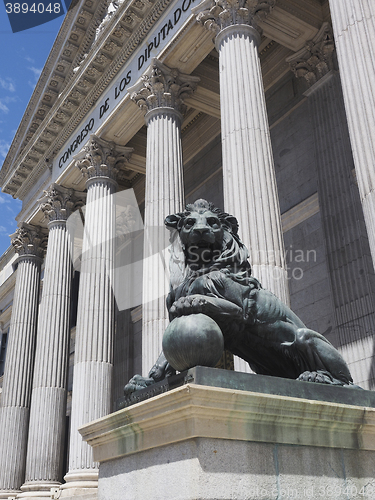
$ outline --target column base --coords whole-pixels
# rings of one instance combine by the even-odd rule
[[[11,499],[15,499],[20,492],[21,494],[20,490],[0,490],[0,499],[7,499],[5,500]]]
[[[61,493],[59,498],[63,498],[67,500],[73,500],[78,497],[81,500],[97,500],[98,496],[97,492],[98,490],[98,478],[99,472],[97,468],[89,472],[85,471],[69,472],[64,478],[66,483],[60,486]]]

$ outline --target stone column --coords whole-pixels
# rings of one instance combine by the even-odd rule
[[[181,138],[181,129],[182,115],[186,108],[182,101],[196,89],[199,78],[183,74],[175,69],[171,69],[154,59],[140,82],[130,89],[132,98],[145,113],[147,129],[146,184],[144,226],[145,232],[143,276],[142,335],[142,365],[143,375],[147,374],[155,362],[161,350],[162,336],[169,322],[165,302],[165,298],[169,291],[169,283],[168,268],[169,254],[161,255],[168,245],[168,233],[165,229],[164,220],[167,215],[181,211],[184,207],[184,189]]]
[[[0,448],[0,498],[16,495],[24,481],[31,391],[39,298],[40,274],[42,259],[47,239],[46,233],[34,226],[23,223],[11,237],[13,246],[19,254],[17,274],[4,375],[0,412],[0,427],[1,431]]]
[[[289,297],[280,212],[265,99],[258,48],[262,36],[257,22],[265,17],[275,4],[275,0],[205,0],[191,10],[197,15],[197,21],[215,33],[215,43],[219,56],[221,119],[224,202],[224,209],[238,218],[239,226],[239,234],[249,250],[252,273],[265,287],[279,297],[284,303],[289,304]],[[235,356],[234,361],[235,370],[252,372],[246,363]]]
[[[289,304],[289,296],[285,264],[280,212],[265,99],[258,49],[260,38],[259,20],[266,16],[274,4],[275,0],[204,0],[201,4],[191,10],[197,15],[197,20],[215,33],[215,42],[219,55],[221,119],[223,164],[224,209],[238,218],[239,226],[239,233],[244,243],[249,249],[253,274],[262,284],[285,302]]]
[[[87,194],[79,292],[73,381],[69,461],[69,471],[65,478],[67,483],[62,486],[62,496],[74,498],[87,488],[97,487],[98,464],[94,462],[91,447],[83,441],[77,429],[86,423],[111,413],[112,400],[113,345],[114,331],[114,298],[111,286],[113,274],[115,226],[115,201],[114,197],[117,187],[116,179],[121,167],[128,159],[132,150],[92,136],[89,142],[77,156],[77,166],[86,177]]]
[[[66,391],[70,327],[70,296],[72,273],[71,251],[72,241],[66,227],[66,221],[79,201],[74,197],[73,190],[53,185],[41,201],[40,207],[49,221],[49,237],[45,263],[42,296],[38,323],[34,373],[31,406],[25,481],[20,498],[50,498],[50,489],[61,485],[62,474],[66,411]]]
[[[348,363],[355,382],[364,388],[369,388],[369,378],[371,370],[373,337],[375,321],[374,292],[371,286],[374,273],[364,228],[359,222],[362,217],[361,201],[353,174],[354,164],[350,144],[339,73],[334,69],[334,43],[332,29],[328,23],[324,23],[317,35],[302,49],[287,59],[295,75],[306,80],[308,88],[304,93],[307,97],[313,125],[316,149],[318,188],[320,212],[324,234],[332,297],[335,310],[335,328],[326,336],[340,351]]]
[[[373,262],[375,263],[375,103],[374,83],[375,79],[375,54],[374,50],[375,36],[375,3],[371,0],[329,0],[342,86],[356,173]]]

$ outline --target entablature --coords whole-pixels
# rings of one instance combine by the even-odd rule
[[[23,173],[27,178],[40,159],[40,155],[44,154],[57,132],[54,127],[46,128],[45,124],[51,120],[51,110],[59,99],[59,95],[74,74],[73,69],[82,58],[92,42],[99,18],[101,19],[107,5],[99,0],[82,0],[78,5],[68,11],[28,105],[0,173],[0,182],[3,187],[3,191],[17,197],[17,193],[24,180]],[[20,175],[16,174],[20,168]]]
[[[4,164],[0,177],[3,191],[21,199],[25,198],[26,194],[69,140],[73,140],[75,132],[85,121],[93,109],[105,105],[102,101],[107,90],[142,45],[151,43],[149,37],[155,26],[168,10],[173,16],[173,9],[177,3],[173,0],[135,0],[125,1],[115,8],[112,2],[107,9],[98,6],[96,0],[83,0],[69,20],[65,21],[53,48],[35,92],[40,94],[39,105],[33,104],[33,96]],[[264,34],[260,48],[264,83],[267,89],[289,70],[284,59],[299,49],[316,34],[322,22],[324,8],[321,0],[277,0],[276,6],[268,17],[260,23]],[[187,105],[201,113],[220,119],[220,106],[217,62],[214,61],[212,35],[196,23],[194,15],[190,14],[182,25],[177,26],[166,46],[159,51],[157,57],[171,67],[200,76],[201,82],[195,94],[187,100]],[[122,145],[126,145],[142,127],[144,123],[143,115],[132,103],[125,89],[118,105],[108,116],[92,133],[100,132],[105,139],[115,141]],[[135,156],[128,167],[136,174],[144,174],[144,158]],[[30,133],[25,130],[26,116],[30,124]],[[130,172],[125,180],[126,185],[133,181]],[[78,177],[73,183],[79,185],[81,181]],[[148,66],[146,52],[144,70]],[[21,141],[22,147],[16,148]]]

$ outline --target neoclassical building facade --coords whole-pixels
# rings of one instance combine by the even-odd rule
[[[150,243],[161,249],[165,240],[163,221],[166,215],[182,210],[186,203],[203,197],[238,218],[241,238],[249,249],[253,275],[290,306],[308,326],[322,333],[337,347],[349,364],[355,383],[372,390],[375,383],[375,91],[375,6],[371,0],[138,0],[116,1],[80,0],[68,12],[0,172],[1,190],[23,201],[17,228],[7,252],[0,259],[0,382],[0,498],[96,498],[98,466],[78,431],[79,427],[111,412],[125,382],[135,373],[146,375],[160,353],[162,336],[168,322],[165,300],[168,284],[164,259],[144,258],[143,275],[135,273],[134,283],[140,285],[143,299],[120,303],[121,285],[114,294],[118,254],[135,253],[130,260],[140,262]],[[124,206],[119,210],[118,193],[131,191],[143,220],[142,230],[134,230],[134,218]],[[83,224],[81,233],[69,226],[72,215]],[[249,371],[243,360],[234,359],[234,370]],[[82,245],[76,259],[76,241]]]

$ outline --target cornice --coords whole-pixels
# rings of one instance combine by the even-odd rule
[[[3,185],[3,191],[17,197],[22,198],[36,179],[47,169],[47,164],[61,148],[99,98],[108,85],[119,72],[127,61],[168,6],[174,0],[157,0],[150,10],[154,0],[130,0],[119,7],[90,49],[88,54],[75,69],[74,76],[65,87],[52,107],[30,143],[14,162],[14,167],[10,175],[6,179],[0,178]],[[39,146],[44,134],[49,134],[51,139],[46,149],[41,150]]]
[[[107,0],[80,0],[78,5],[67,14],[52,50],[0,173],[0,183],[3,187],[3,191],[23,200],[30,189],[47,170],[56,153],[61,149],[101,96],[109,84],[123,68],[125,63],[132,55],[173,0],[126,0],[102,22],[102,31],[95,33],[106,12]],[[277,5],[301,19],[317,19],[321,16],[322,6],[320,0],[277,0]],[[179,39],[182,35],[181,31],[176,34]],[[35,130],[31,130],[32,123],[36,126]],[[162,50],[168,53],[169,46]],[[43,117],[39,111],[44,111]]]

